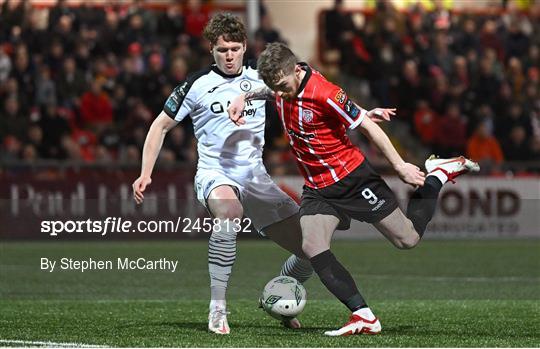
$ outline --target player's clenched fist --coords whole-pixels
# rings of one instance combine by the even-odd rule
[[[235,98],[227,109],[229,117],[231,120],[233,122],[237,125],[241,125],[245,124],[245,121],[242,115],[244,109],[245,101],[245,97],[243,93]]]
[[[144,177],[140,176],[140,177],[136,179],[132,185],[133,190],[134,198],[137,204],[141,204],[143,202],[144,198],[143,192],[144,192],[147,186],[151,184],[152,180],[148,177]]]

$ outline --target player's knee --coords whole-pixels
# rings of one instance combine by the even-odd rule
[[[305,236],[302,242],[302,249],[305,255],[309,257],[312,257],[324,251],[329,249],[329,246],[322,241],[318,239],[312,238],[307,238]]]
[[[414,232],[398,239],[395,244],[397,248],[402,249],[411,249],[415,247],[419,242],[420,240],[420,235],[415,232]]]
[[[302,244],[302,250],[304,253],[305,254],[309,256],[312,255],[312,250],[313,250],[315,245],[314,244],[311,240],[305,239],[303,239]]]
[[[241,205],[239,204],[233,203],[229,203],[231,204],[226,204],[221,206],[214,214],[216,218],[233,220],[234,219],[238,219],[243,217],[243,209]]]

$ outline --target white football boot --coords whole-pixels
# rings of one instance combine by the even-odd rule
[[[296,318],[284,318],[282,321],[283,326],[287,328],[294,329],[298,329],[302,327],[300,321]]]
[[[353,313],[350,317],[349,321],[344,326],[337,330],[331,331],[326,331],[324,334],[328,336],[344,336],[364,334],[374,335],[380,333],[382,329],[381,323],[375,316],[373,320],[368,320],[358,315]]]
[[[209,317],[208,330],[214,333],[224,335],[230,333],[230,328],[228,324],[227,317],[229,313],[224,310],[219,309],[215,309],[209,313]]]
[[[292,318],[283,317],[282,321],[281,322],[284,327],[292,329],[298,329],[302,327],[301,323],[300,322],[296,317]],[[263,309],[262,300],[262,298],[259,298],[258,304],[258,308]]]
[[[455,183],[455,178],[465,173],[470,172],[477,172],[481,169],[478,163],[472,161],[462,156],[456,157],[455,158],[441,159],[434,155],[431,155],[425,162],[425,167],[428,173],[428,174],[432,173],[436,171],[440,171],[448,177],[448,181]]]

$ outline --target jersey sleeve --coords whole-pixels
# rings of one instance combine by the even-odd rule
[[[356,104],[348,97],[344,90],[337,86],[332,84],[330,84],[326,98],[327,109],[330,114],[340,119],[349,129],[353,129],[360,125],[367,113],[367,111]]]
[[[180,122],[181,121],[194,110],[196,98],[194,90],[191,88],[193,83],[188,79],[177,86],[170,95],[166,101],[163,110],[167,115],[176,121]]]

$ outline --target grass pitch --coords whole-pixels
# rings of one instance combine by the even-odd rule
[[[365,297],[383,325],[383,334],[376,336],[355,336],[344,338],[329,338],[322,335],[325,330],[338,327],[347,320],[348,313],[345,307],[332,297],[315,276],[305,284],[308,294],[308,304],[300,319],[304,325],[303,329],[295,331],[284,329],[255,305],[264,284],[276,274],[287,254],[270,241],[241,241],[229,291],[229,321],[233,332],[228,336],[218,336],[207,333],[208,280],[206,260],[207,246],[205,241],[115,242],[1,242],[0,247],[0,346],[21,343],[28,346],[35,342],[74,343],[111,346],[224,347],[434,347],[540,347],[540,241],[423,241],[415,250],[399,251],[384,241],[355,242],[335,241],[333,251],[352,273]],[[51,273],[40,270],[40,257],[55,259],[66,257],[81,259],[90,258],[106,260],[120,257],[177,259],[180,265],[175,273],[163,271],[56,271]]]

